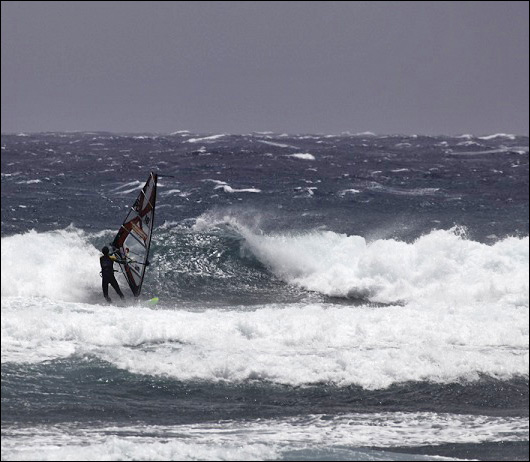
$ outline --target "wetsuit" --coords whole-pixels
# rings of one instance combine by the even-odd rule
[[[104,255],[100,259],[101,270],[102,278],[102,287],[104,296],[107,301],[110,302],[112,301],[108,295],[108,284],[110,283],[122,300],[124,296],[115,278],[114,273],[113,262],[126,263],[114,256]]]

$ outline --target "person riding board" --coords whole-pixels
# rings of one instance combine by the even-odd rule
[[[114,275],[114,268],[113,266],[114,262],[121,264],[127,263],[127,260],[122,260],[113,255],[109,255],[109,248],[105,245],[102,250],[103,255],[100,259],[102,282],[103,295],[108,302],[112,302],[108,294],[108,284],[110,283],[122,300],[125,298],[122,292]]]

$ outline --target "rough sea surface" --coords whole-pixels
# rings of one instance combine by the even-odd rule
[[[256,133],[245,135],[181,133],[167,135],[92,133],[3,134],[1,138],[1,375],[1,460],[441,460],[447,459],[529,460],[529,138],[506,134],[449,136],[307,135]],[[123,304],[111,288],[112,305],[102,299],[98,250],[111,241],[151,170],[160,174],[151,259],[138,304],[120,274],[119,282],[127,297]],[[157,306],[147,303],[154,296],[161,298]]]

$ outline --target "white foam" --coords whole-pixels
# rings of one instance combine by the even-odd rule
[[[35,299],[3,297],[2,302],[2,362],[34,363],[74,355],[82,357],[93,356],[133,373],[170,377],[183,381],[239,382],[249,380],[266,380],[276,383],[296,386],[324,382],[344,386],[355,384],[372,390],[405,381],[430,381],[448,383],[463,379],[476,380],[482,374],[504,379],[519,375],[528,375],[528,311],[508,307],[500,308],[490,304],[459,308],[413,304],[405,307],[393,306],[378,309],[330,305],[304,304],[256,306],[255,311],[210,309],[202,312],[188,311],[182,308],[152,310],[139,306],[123,308]]]
[[[294,146],[281,143],[279,143],[263,140],[255,140],[261,143],[273,146],[284,148],[298,149],[298,148]]]
[[[20,181],[15,184],[35,184],[40,183],[43,181],[39,179],[32,179],[34,180]]]
[[[504,138],[512,140],[514,140],[516,139],[516,135],[512,134],[499,133],[495,134],[485,136],[479,137],[477,139],[488,140],[499,138]]]
[[[180,189],[172,189],[167,191],[166,191],[162,193],[163,196],[167,196],[175,194],[178,194],[182,192]]]
[[[366,298],[386,302],[402,300],[403,304],[377,308],[305,303],[258,306],[253,311],[237,306],[229,310],[188,311],[182,306],[154,310],[138,306],[123,308],[84,304],[88,293],[100,292],[98,253],[83,233],[74,230],[46,233],[28,233],[2,238],[2,314],[1,319],[2,361],[37,362],[74,355],[91,355],[134,373],[172,377],[177,379],[237,382],[256,379],[297,386],[318,382],[379,388],[410,380],[448,383],[463,379],[476,380],[483,374],[504,379],[519,375],[528,376],[528,238],[508,238],[491,245],[470,241],[453,231],[435,231],[411,243],[383,239],[369,243],[362,237],[321,231],[307,234],[256,234],[234,221],[248,248],[271,271],[284,281],[326,294]],[[206,230],[213,224],[204,217],[196,229]]]
[[[506,147],[502,147],[498,149],[494,149],[479,151],[465,151],[455,152],[453,155],[457,156],[462,155],[470,156],[477,155],[489,154],[504,153],[508,152],[510,150]]]
[[[337,416],[315,415],[271,419],[237,420],[170,426],[152,425],[87,427],[62,425],[30,427],[2,430],[2,460],[280,460],[298,458],[297,452],[302,450],[309,460],[318,460],[318,454],[327,454],[335,460],[338,449],[344,460],[389,460],[389,452],[369,450],[370,447],[386,448],[390,453],[394,447],[411,447],[447,444],[474,444],[487,442],[528,441],[528,418],[424,413],[399,413],[345,414]],[[440,461],[447,458],[432,456]]]
[[[414,196],[433,195],[437,194],[440,189],[438,188],[417,188],[409,189],[394,187],[386,186],[374,181],[367,185],[369,189],[374,191],[379,192],[397,195]],[[382,173],[377,171],[370,173],[373,175],[377,173]]]
[[[313,197],[314,195],[314,191],[318,190],[318,188],[316,187],[304,187],[306,188],[299,187],[301,188],[296,188],[298,191],[298,189],[302,191],[306,194],[307,197]]]
[[[251,188],[235,189],[230,186],[226,184],[221,184],[223,185],[219,185],[214,188],[215,190],[220,189],[227,193],[237,193],[241,192],[260,193],[261,191],[262,190],[255,188]]]
[[[219,185],[226,185],[227,183],[225,181],[213,179],[205,179],[200,181],[207,182],[212,182]]]
[[[59,300],[82,300],[89,290],[100,285],[98,258],[99,252],[87,241],[86,237],[82,231],[69,230],[41,233],[33,231],[22,234],[1,238],[1,296],[16,296],[47,297]]]
[[[243,445],[234,437],[232,442],[224,444],[204,441],[195,442],[201,438],[194,435],[198,430],[185,427],[164,427],[144,426],[130,427],[68,428],[60,426],[40,426],[10,431],[8,436],[2,436],[2,460],[35,460],[44,461],[67,460],[152,460],[275,460],[277,453],[274,448],[251,442],[247,445]],[[204,432],[208,432],[208,428],[204,425]],[[158,432],[153,434],[148,431]],[[187,431],[192,432],[188,436]]]
[[[296,154],[291,154],[286,157],[291,157],[304,160],[315,160],[315,156],[313,154],[309,153],[294,153]]]
[[[451,231],[438,230],[421,237],[411,244],[393,240],[380,240],[370,243],[360,236],[349,236],[328,231],[293,235],[257,235],[244,228],[240,228],[252,253],[276,275],[288,282],[329,295],[342,296],[357,292],[381,302],[428,300],[433,303],[465,304],[483,302],[499,303],[514,306],[528,306],[528,285],[529,269],[528,238],[508,238],[493,245],[487,245],[465,239],[455,229]]]
[[[212,141],[226,136],[226,134],[217,134],[219,135],[215,135],[199,138],[189,138],[183,142],[194,143],[206,141]]]
[[[457,143],[457,146],[475,146],[473,145],[480,146],[484,146],[479,143],[474,141],[468,140],[469,141],[465,141]]]
[[[260,189],[254,188],[249,188],[237,189],[233,188],[223,181],[212,179],[204,179],[203,182],[212,182],[217,184],[218,185],[214,187],[215,190],[222,189],[224,192],[229,193],[247,192],[254,193],[260,193],[261,191]]]
[[[146,182],[138,181],[140,180],[137,180],[130,182],[119,186],[110,191],[119,194],[126,194],[137,190],[142,188],[145,183]],[[134,187],[125,191],[119,191],[130,186]]]
[[[349,193],[352,194],[356,194],[361,193],[361,191],[356,189],[351,188],[351,189],[342,190],[337,194],[342,197]]]

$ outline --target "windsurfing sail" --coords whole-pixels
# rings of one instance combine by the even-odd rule
[[[157,174],[151,172],[148,179],[126,217],[111,245],[112,245],[114,254],[121,260],[126,260],[126,263],[120,264],[120,268],[132,291],[135,297],[139,297],[141,290],[147,265],[153,228],[157,185]]]

